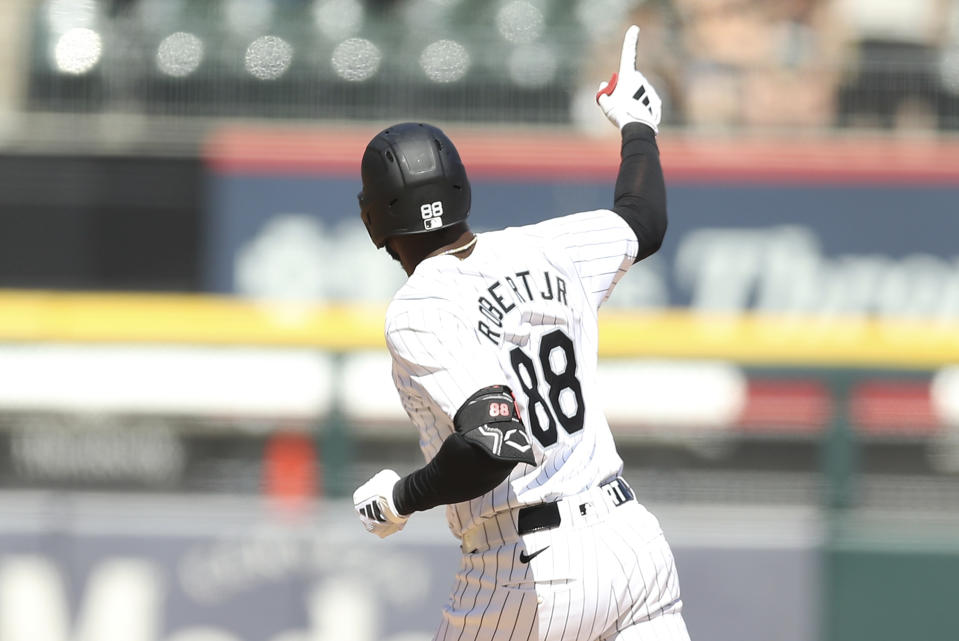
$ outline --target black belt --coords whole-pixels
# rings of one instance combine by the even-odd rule
[[[560,510],[556,502],[549,502],[525,507],[520,509],[518,513],[517,531],[521,536],[532,532],[551,529],[560,525],[562,520]],[[625,480],[618,476],[613,479],[601,485],[613,501],[614,506],[619,506],[634,499],[634,494]]]

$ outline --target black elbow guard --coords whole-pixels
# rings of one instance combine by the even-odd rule
[[[455,430],[468,441],[480,447],[495,460],[506,462],[536,464],[527,430],[519,417],[511,391],[507,386],[495,385],[477,391],[460,407],[453,419]]]

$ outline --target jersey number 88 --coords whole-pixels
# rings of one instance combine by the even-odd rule
[[[569,435],[579,431],[584,427],[585,408],[581,385],[576,376],[576,359],[572,340],[558,328],[542,337],[538,354],[543,378],[548,386],[548,403],[539,392],[539,379],[536,364],[522,349],[514,348],[510,353],[510,359],[520,385],[528,400],[527,411],[531,432],[538,441],[545,447],[555,444],[558,437],[556,426],[557,422]],[[572,416],[565,413],[560,402],[563,390],[570,390],[575,400],[576,408]],[[556,349],[562,351],[565,361],[562,371],[555,371],[550,357]],[[546,420],[545,427],[541,422],[541,413],[538,408],[542,408],[542,414]]]

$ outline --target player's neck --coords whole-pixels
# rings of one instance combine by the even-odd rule
[[[452,255],[461,259],[465,258],[471,254],[475,245],[476,237],[471,230],[466,229],[451,242],[444,244],[427,254],[424,258],[442,255]]]
[[[437,233],[401,237],[394,239],[400,242],[395,243],[394,248],[407,275],[411,275],[418,265],[427,258],[447,254],[463,259],[471,254],[475,245],[475,234],[464,224],[441,230]]]

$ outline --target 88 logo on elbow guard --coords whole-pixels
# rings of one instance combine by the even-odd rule
[[[511,417],[512,415],[510,405],[506,403],[491,402],[489,408],[489,413],[490,417]]]
[[[421,215],[424,222],[424,228],[427,230],[434,229],[442,226],[443,205],[441,200],[430,203],[426,203],[421,206]]]

